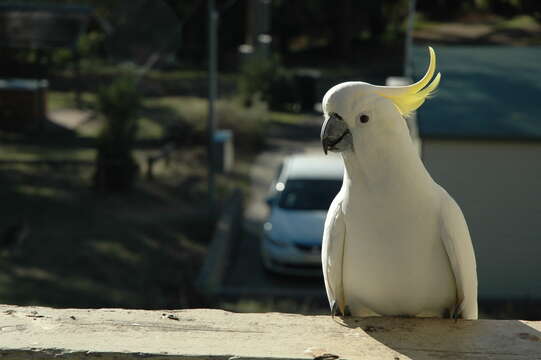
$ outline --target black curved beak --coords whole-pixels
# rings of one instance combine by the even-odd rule
[[[322,126],[320,137],[323,148],[324,153],[327,154],[328,150],[336,150],[335,146],[343,140],[350,132],[347,126],[345,121],[337,114],[331,114],[324,122]]]

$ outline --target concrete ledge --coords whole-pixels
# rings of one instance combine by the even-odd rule
[[[330,354],[349,359],[541,359],[541,322],[484,320],[474,321],[459,321],[436,319],[412,319],[382,318],[333,320],[330,316],[307,316],[275,313],[257,314],[238,314],[217,310],[201,309],[197,310],[161,311],[110,309],[57,309],[0,305],[0,358],[5,359],[137,359],[293,359],[331,359]]]

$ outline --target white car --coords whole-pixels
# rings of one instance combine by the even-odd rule
[[[271,193],[267,199],[270,210],[269,218],[264,222],[261,248],[263,263],[266,269],[277,273],[297,275],[321,275],[321,247],[325,218],[330,204],[340,189],[344,171],[342,161],[337,155],[302,155],[291,156],[285,159],[278,170],[278,174],[271,187]]]

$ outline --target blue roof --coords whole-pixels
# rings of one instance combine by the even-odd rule
[[[433,46],[437,56],[437,71],[442,72],[442,80],[435,96],[425,102],[418,112],[420,137],[462,137],[524,139],[541,139],[541,47],[479,46]],[[413,50],[414,72],[419,79],[424,73],[428,63],[428,52],[426,46],[415,46]]]

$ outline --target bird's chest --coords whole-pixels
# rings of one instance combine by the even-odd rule
[[[428,199],[421,198],[416,203],[407,198],[387,199],[383,198],[374,199],[367,198],[363,201],[345,205],[346,231],[343,264],[344,288],[346,294],[354,304],[358,296],[365,303],[369,303],[381,313],[387,312],[386,305],[393,311],[398,308],[405,314],[412,314],[420,310],[426,298],[440,297],[434,304],[446,304],[452,298],[454,293],[452,276],[446,254],[440,237],[439,226],[439,212],[436,205]]]
[[[367,191],[352,191],[350,196],[344,201],[343,206],[346,222],[346,235],[358,246],[369,252],[377,251],[384,252],[391,251],[394,255],[398,250],[405,251],[423,246],[435,236],[438,229],[439,211],[437,202],[429,192],[418,192],[389,189],[390,190],[374,193]]]
[[[437,247],[443,249],[439,235],[438,220],[435,214],[406,209],[388,208],[379,209],[383,215],[373,216],[369,211],[359,218],[355,216],[346,220],[346,249],[345,254],[351,257],[350,261],[360,263],[365,266],[373,269],[379,267],[392,268],[398,273],[406,271],[411,272],[413,268],[427,262]]]

